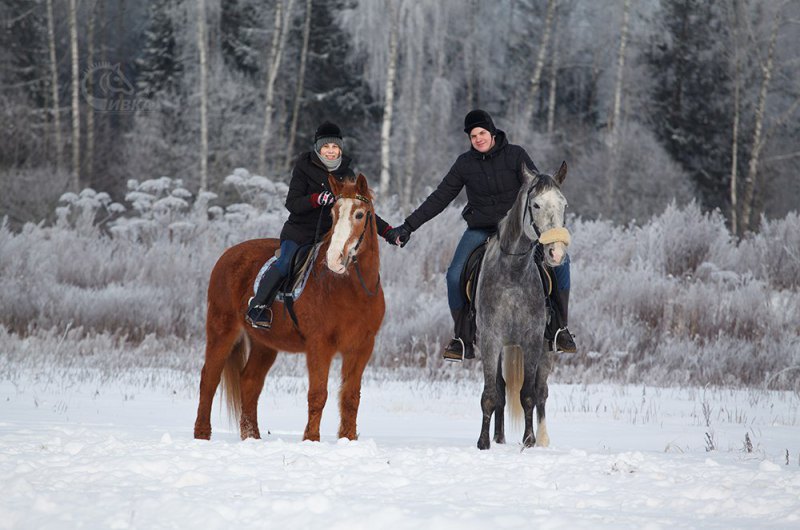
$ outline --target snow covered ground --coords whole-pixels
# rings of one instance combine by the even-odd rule
[[[22,374],[0,383],[0,528],[27,529],[96,528],[324,528],[341,529],[408,528],[465,529],[506,528],[800,528],[800,397],[796,393],[707,389],[552,385],[548,405],[550,447],[520,451],[518,431],[509,432],[509,444],[481,452],[475,447],[480,426],[479,383],[410,383],[370,380],[363,389],[358,441],[337,440],[336,382],[332,380],[319,443],[300,442],[305,422],[305,380],[291,377],[270,378],[260,403],[261,429],[267,439],[241,442],[215,403],[212,442],[191,439],[196,405],[195,379],[170,373],[136,374],[122,382],[83,372],[47,380],[33,374]]]

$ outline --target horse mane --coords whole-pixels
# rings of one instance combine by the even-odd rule
[[[559,187],[555,180],[549,175],[543,174],[537,174],[534,178],[534,182],[527,181],[521,186],[516,199],[510,210],[502,220],[498,223],[498,237],[503,248],[508,248],[523,235],[523,211],[529,191],[535,196],[539,195],[551,189],[558,189]]]

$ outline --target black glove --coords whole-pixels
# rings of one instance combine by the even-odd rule
[[[388,243],[392,245],[397,246],[396,237],[394,238],[390,237],[390,234],[394,233],[393,232],[394,228],[390,226],[387,226],[387,227],[381,235]]]
[[[390,229],[386,234],[385,238],[392,244],[399,245],[402,249],[408,242],[410,238],[411,233],[411,229],[404,223],[398,227]]]

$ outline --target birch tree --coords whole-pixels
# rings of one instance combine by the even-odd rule
[[[620,40],[618,49],[613,106],[613,110],[608,125],[610,146],[617,146],[619,133],[618,130],[621,112],[622,102],[623,81],[625,66],[625,58],[629,26],[630,0],[624,0],[623,9],[623,14],[620,33]]]
[[[77,23],[77,0],[70,0],[69,9],[69,17],[71,60],[72,86],[72,181],[71,186],[74,192],[80,191],[81,174],[80,159],[80,119],[79,96],[79,63],[78,46]]]
[[[537,56],[533,71],[530,80],[530,87],[527,101],[522,112],[522,130],[526,131],[532,129],[532,120],[535,106],[538,96],[539,86],[546,59],[547,49],[556,8],[557,0],[548,0],[546,16],[541,34],[541,39]]]
[[[764,131],[767,115],[766,111],[770,85],[774,74],[776,46],[783,15],[783,7],[776,9],[770,34],[766,60],[761,66],[762,78],[754,116],[754,126],[750,157],[748,163],[748,170],[744,184],[744,193],[742,198],[740,222],[742,231],[751,228],[754,222],[753,213],[755,206],[755,191],[758,178],[758,169],[762,152],[769,137]],[[791,117],[800,105],[800,97],[782,114],[778,117],[771,128],[775,129]]]
[[[294,0],[289,0],[285,10],[286,14],[284,17],[284,0],[277,0],[274,18],[272,40],[267,65],[267,76],[265,88],[265,108],[264,121],[259,149],[259,170],[260,174],[266,174],[266,153],[270,140],[273,135],[273,121],[275,93],[275,84],[281,61],[286,40],[288,22],[292,11]]]
[[[285,167],[289,169],[294,153],[294,145],[296,138],[300,107],[303,95],[306,68],[310,37],[312,9],[312,0],[306,0],[306,5],[303,32],[303,41],[301,51],[300,63],[290,126],[288,137],[288,143],[286,153]]]
[[[558,32],[555,32],[553,38],[551,59],[550,63],[551,69],[549,83],[548,110],[547,119],[547,131],[548,135],[553,135],[555,126],[555,116],[556,100],[558,80],[559,56],[559,45],[558,47],[559,36]]]
[[[397,73],[398,40],[399,22],[399,9],[396,2],[390,12],[389,52],[384,93],[385,97],[381,130],[381,164],[379,194],[385,197],[389,191],[390,178],[391,134],[392,119],[394,107],[394,86]]]
[[[730,204],[730,221],[731,231],[734,236],[739,234],[738,211],[738,152],[741,94],[741,75],[740,43],[741,7],[741,0],[733,0],[732,14],[733,42],[734,53],[733,64],[733,74],[734,92],[731,149]]]
[[[53,8],[52,0],[47,0],[46,4],[47,14],[48,40],[51,80],[52,109],[53,119],[53,129],[54,141],[56,149],[56,169],[60,174],[63,158],[63,146],[61,134],[60,109],[60,104],[58,74],[58,66],[56,54],[56,49],[54,23]]]
[[[613,107],[608,127],[608,132],[606,138],[610,153],[610,161],[606,173],[606,197],[609,210],[613,207],[615,200],[616,179],[619,172],[619,135],[624,71],[625,67],[625,56],[629,26],[630,0],[624,0],[620,36],[620,42],[618,48]]]
[[[200,117],[201,121],[200,130],[200,190],[208,190],[208,119],[207,115],[208,95],[208,90],[207,86],[208,78],[207,53],[207,41],[205,31],[206,24],[205,11],[205,0],[198,0],[197,11],[197,44],[199,52],[199,57],[200,69],[199,73],[200,81]]]
[[[86,178],[88,182],[92,182],[93,178],[95,142],[94,126],[94,110],[90,105],[86,105],[86,171]],[[96,3],[92,3],[89,7],[89,12],[87,36],[87,64],[90,69],[94,65],[94,38],[96,19]],[[88,75],[86,79],[88,95],[93,93],[92,81],[92,76]]]
[[[407,142],[404,152],[405,164],[402,182],[398,187],[401,206],[404,212],[408,212],[411,206],[414,179],[416,172],[416,167],[419,133],[419,120],[422,96],[422,86],[424,78],[425,51],[423,43],[419,39],[409,38],[405,39],[406,75],[401,77],[407,81],[407,90],[410,95],[410,108],[408,120],[404,129],[415,132],[405,138]],[[425,13],[418,5],[412,5],[408,18],[412,35],[424,34],[425,28]],[[467,99],[471,97],[468,90]],[[469,67],[466,76],[469,78]]]

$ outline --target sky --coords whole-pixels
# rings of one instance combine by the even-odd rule
[[[330,398],[323,415],[321,442],[301,441],[306,419],[305,378],[286,376],[269,378],[258,407],[264,439],[242,441],[215,400],[211,442],[192,439],[198,377],[170,371],[142,371],[119,377],[67,370],[54,377],[24,371],[0,381],[0,475],[4,487],[0,500],[0,529],[126,528],[329,528],[333,529],[640,528],[800,528],[800,397],[797,393],[703,388],[553,384],[547,405],[550,446],[521,450],[521,430],[509,427],[506,443],[481,452],[475,447],[480,428],[480,382],[401,382],[373,375],[364,382],[358,441],[337,440],[336,377],[329,382]],[[745,434],[752,444],[752,452],[745,451]]]

